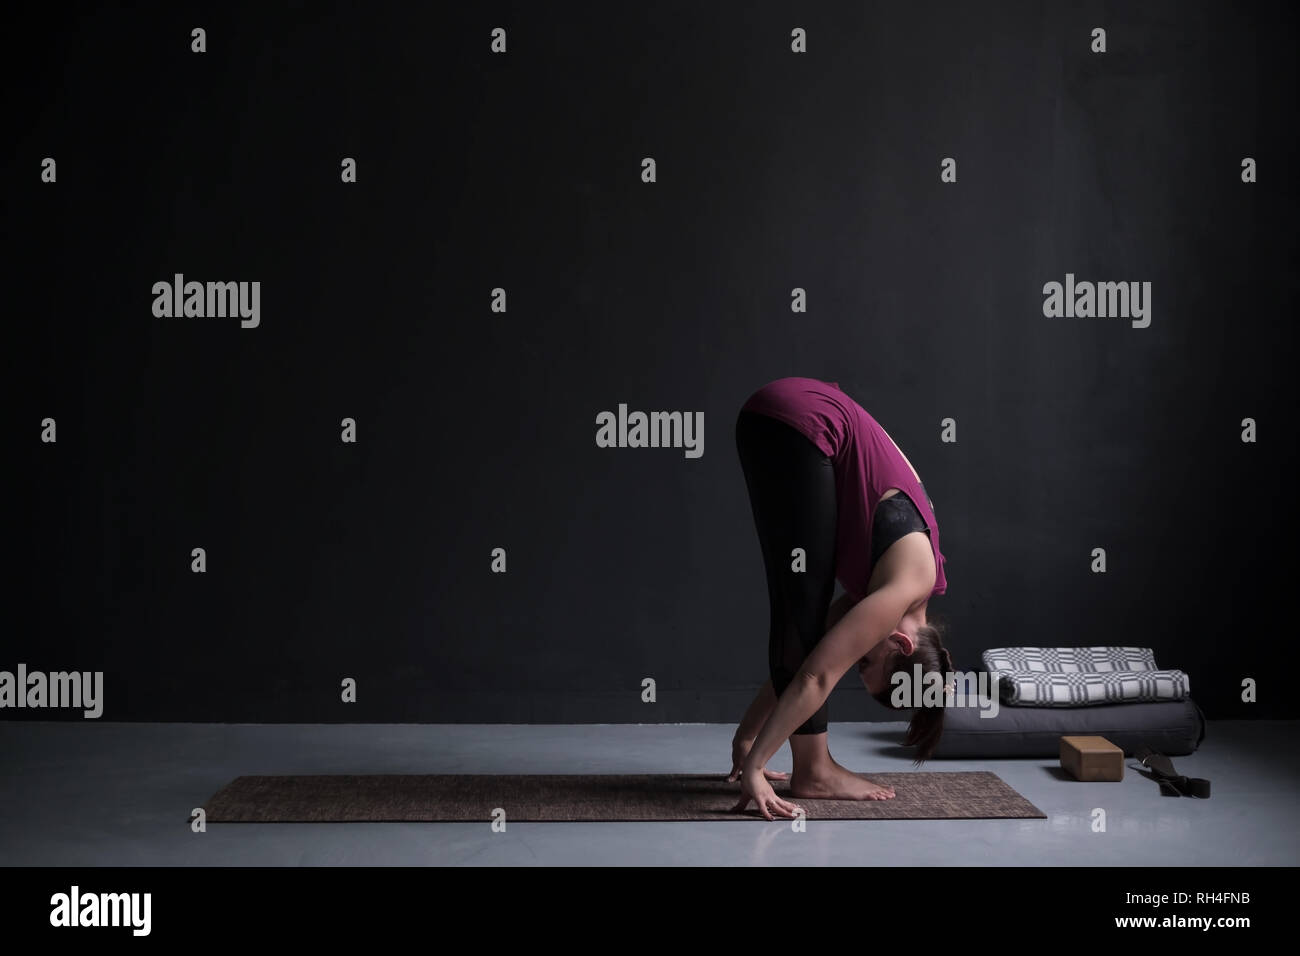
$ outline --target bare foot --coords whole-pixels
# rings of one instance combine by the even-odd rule
[[[875,784],[832,761],[830,765],[810,774],[801,775],[796,772],[790,779],[790,792],[793,797],[809,799],[880,800],[893,798],[896,792],[890,787]]]

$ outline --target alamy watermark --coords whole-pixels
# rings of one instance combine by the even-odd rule
[[[134,936],[148,936],[151,931],[151,892],[115,893],[83,893],[78,885],[71,885],[69,893],[57,893],[51,896],[50,925],[56,927],[130,927]]]
[[[154,317],[240,317],[242,328],[256,328],[260,323],[260,281],[185,281],[183,273],[176,273],[171,283],[158,280],[151,289],[154,296],[153,313]]]
[[[1066,273],[1064,284],[1051,280],[1043,286],[1043,314],[1047,317],[1114,317],[1131,319],[1133,328],[1147,328],[1151,321],[1151,281],[1104,281],[1100,282],[1082,281],[1076,283],[1074,273]]]
[[[979,718],[995,718],[1000,710],[998,676],[987,672],[939,671],[924,672],[920,663],[913,665],[912,673],[899,670],[891,675],[890,682],[893,688],[890,693],[890,703],[899,708],[944,707],[975,707],[980,709]]]
[[[0,708],[66,708],[83,709],[83,716],[92,719],[100,717],[103,711],[103,672],[54,672],[28,671],[25,664],[19,662],[15,672],[0,671]]]
[[[619,403],[617,413],[607,410],[599,412],[596,417],[596,445],[601,448],[652,447],[685,448],[685,458],[700,458],[704,452],[704,412],[658,411],[651,412],[629,411],[626,403]]]

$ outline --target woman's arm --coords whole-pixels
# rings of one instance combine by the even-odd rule
[[[775,707],[777,699],[770,679],[761,688],[742,719],[735,734],[734,741],[752,741],[757,735]]]
[[[777,698],[770,679],[761,688],[742,719],[733,738],[732,747],[733,767],[727,780],[736,780],[742,771],[743,763],[758,734],[770,716],[777,703]],[[857,602],[846,592],[830,604],[825,625],[826,632],[835,626]],[[787,774],[767,772],[768,779],[785,779]]]
[[[918,588],[913,578],[900,576],[872,593],[852,607],[826,634],[805,660],[798,674],[779,699],[746,757],[744,773],[760,770],[796,729],[820,707],[843,674],[873,647],[892,633],[907,610],[916,601]]]
[[[741,722],[732,740],[732,768],[727,778],[729,782],[738,779],[742,771],[745,759],[756,737],[775,706],[777,699],[770,679],[760,689]],[[788,773],[764,770],[767,779],[784,780],[788,778]]]
[[[776,705],[777,699],[772,683],[769,679],[761,688],[742,719],[733,738],[733,747],[742,743],[748,745],[752,743],[768,719]],[[856,603],[846,591],[829,606],[825,627],[826,632],[833,628]],[[738,765],[735,770],[740,771]]]
[[[830,604],[825,627],[826,632],[835,626],[857,602],[846,592]]]

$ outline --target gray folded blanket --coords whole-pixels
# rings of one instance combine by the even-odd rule
[[[1180,670],[1157,669],[1151,648],[1103,646],[1099,647],[1017,647],[989,649],[983,652],[983,662],[990,675],[997,678],[1000,700],[1010,706],[1071,707],[1129,702],[1182,701],[1189,696],[1190,686],[1188,676]]]

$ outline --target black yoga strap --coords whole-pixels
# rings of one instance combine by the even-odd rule
[[[1139,745],[1134,751],[1134,756],[1149,770],[1159,783],[1163,792],[1192,797],[1209,798],[1211,785],[1209,780],[1201,778],[1191,778],[1177,773],[1169,757],[1154,751],[1144,745]]]

